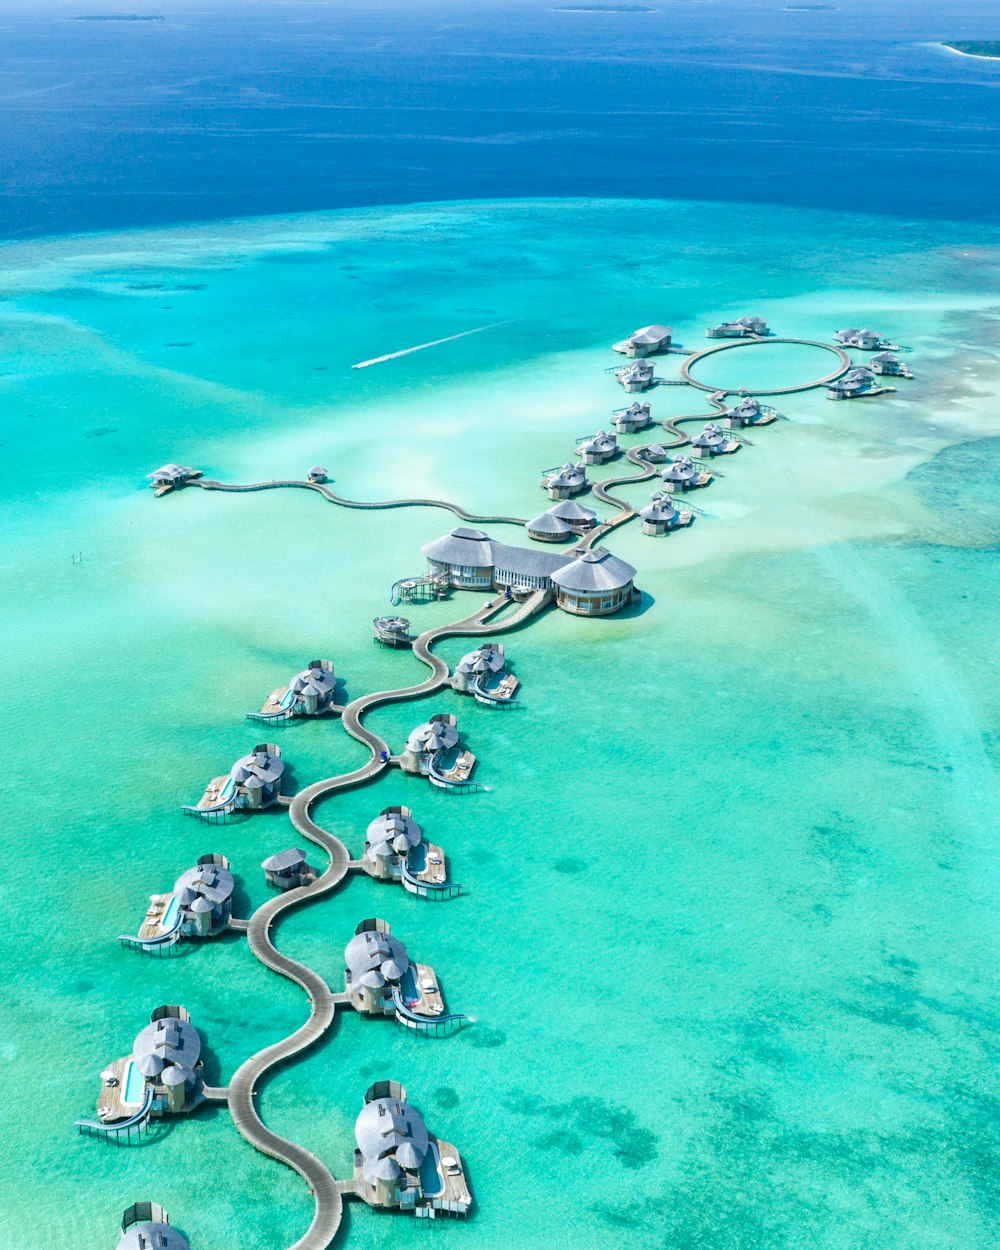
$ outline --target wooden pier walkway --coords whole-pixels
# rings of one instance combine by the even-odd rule
[[[838,368],[816,380],[788,387],[747,391],[754,396],[776,396],[793,394],[826,386],[844,375],[853,365],[851,358],[842,348],[827,342],[795,338],[746,336],[748,337],[722,342],[694,353],[686,358],[680,366],[680,377],[683,382],[702,391],[717,392],[719,388],[713,385],[698,381],[691,374],[691,369],[702,360],[718,353],[751,346],[784,345],[814,347],[834,354],[838,360]]]
[[[538,591],[515,605],[500,596],[483,608],[460,621],[426,631],[415,639],[412,652],[432,671],[424,681],[407,687],[375,692],[358,697],[343,709],[342,723],[349,734],[368,748],[370,760],[354,770],[314,783],[296,794],[288,804],[290,818],[297,831],[328,853],[328,867],[312,882],[275,896],[262,905],[245,924],[249,948],[266,967],[299,985],[308,996],[310,1008],[308,1020],[289,1036],[256,1052],[237,1069],[226,1089],[206,1089],[206,1098],[227,1101],[237,1130],[256,1149],[294,1169],[306,1181],[316,1204],[311,1225],[288,1250],[328,1250],[342,1220],[344,1187],[313,1153],[266,1128],[254,1104],[260,1081],[270,1070],[303,1052],[321,1038],[333,1023],[337,1007],[350,1002],[347,993],[334,993],[317,972],[277,950],[270,935],[275,922],[284,912],[336,889],[353,866],[345,844],[315,823],[310,813],[315,802],[340,790],[367,783],[389,766],[387,743],[361,723],[363,715],[380,704],[422,697],[445,685],[451,674],[447,664],[430,650],[442,638],[513,630],[545,608],[552,599],[552,591]]]
[[[507,516],[479,515],[468,512],[460,506],[447,501],[429,498],[396,499],[383,501],[354,501],[338,496],[324,484],[307,480],[273,480],[242,484],[224,483],[218,480],[201,478],[188,480],[185,485],[195,486],[205,490],[229,492],[252,492],[272,489],[297,488],[312,490],[336,505],[353,509],[380,510],[410,507],[433,507],[448,510],[463,520],[476,523],[501,523],[524,525],[526,519]]]

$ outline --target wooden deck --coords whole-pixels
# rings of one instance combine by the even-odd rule
[[[413,877],[430,885],[439,885],[447,880],[447,872],[445,855],[441,847],[428,842],[426,846],[425,867],[420,873],[412,873]],[[439,862],[433,862],[431,857],[436,857]]]
[[[439,775],[444,780],[451,783],[460,784],[468,781],[476,763],[476,757],[470,750],[463,750],[458,756],[454,764],[450,769],[441,771]]]
[[[217,806],[220,801],[220,795],[229,779],[229,773],[214,778],[209,782],[203,795],[196,805],[197,810],[205,810]]]
[[[131,1056],[125,1056],[112,1062],[108,1067],[116,1079],[118,1084],[110,1085],[102,1081],[96,1104],[96,1118],[102,1123],[109,1123],[130,1118],[139,1110],[139,1104],[126,1105],[123,1100],[127,1070],[131,1061]]]
[[[173,893],[150,895],[150,905],[140,926],[137,935],[140,940],[146,940],[158,937],[165,930],[162,921]]]
[[[437,978],[431,966],[414,963],[415,977],[419,998],[417,1003],[410,1005],[410,1009],[417,1014],[429,1017],[434,1017],[444,1014],[445,1006]],[[424,981],[433,985],[433,989],[425,988]]]

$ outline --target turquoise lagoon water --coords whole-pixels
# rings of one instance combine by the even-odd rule
[[[259,861],[296,840],[280,810],[205,827],[179,811],[261,736],[243,715],[311,658],[332,657],[348,696],[423,676],[411,656],[374,647],[369,628],[395,578],[420,570],[419,545],[454,523],[433,509],[368,514],[338,509],[305,492],[153,497],[142,477],[168,459],[244,482],[327,465],[339,491],[358,498],[436,494],[482,510],[532,516],[544,506],[537,476],[622,403],[607,344],[634,326],[665,319],[688,344],[719,319],[759,312],[781,333],[824,338],[843,324],[874,324],[910,346],[916,379],[882,402],[836,405],[813,393],[780,402],[789,419],[759,432],[697,501],[707,512],[689,532],[654,541],[627,527],[610,545],[637,566],[643,604],[612,621],[579,621],[553,612],[504,641],[522,684],[523,710],[502,715],[451,694],[375,712],[370,723],[396,747],[425,714],[451,709],[478,758],[483,793],[455,798],[399,774],[321,805],[318,818],[359,855],[366,823],[386,804],[408,803],[468,893],[438,906],[364,879],[284,920],[278,945],[340,982],[342,950],[361,918],[383,916],[475,1026],[435,1041],[348,1014],[305,1059],[276,1073],[259,1092],[264,1120],[348,1174],[360,1097],[373,1078],[394,1077],[467,1163],[477,1203],[473,1217],[430,1234],[470,1250],[496,1247],[965,1250],[988,1246],[997,1215],[990,1150],[995,1146],[996,687],[999,234],[973,229],[747,208],[735,234],[730,210],[678,203],[539,201],[373,210],[48,241],[5,247],[2,334],[5,487],[2,508],[8,738],[16,765],[5,807],[7,857],[33,866],[3,875],[0,949],[7,999],[0,1082],[5,1121],[0,1211],[3,1250],[111,1245],[118,1212],[138,1197],[161,1201],[195,1246],[275,1250],[305,1229],[312,1206],[299,1177],[251,1150],[218,1108],[155,1129],[136,1147],[114,1150],[72,1133],[73,1118],[92,1113],[101,1073],[161,1003],[184,1003],[204,1037],[207,1081],[221,1085],[250,1051],[293,1030],[307,1014],[302,992],[259,966],[236,935],[145,961],[116,946],[141,904],[207,851],[225,852],[240,876],[237,915],[266,898]],[[364,754],[333,722],[275,728],[289,768],[286,790],[358,764]],[[339,1242],[401,1248],[428,1230],[353,1207]],[[497,328],[360,372],[351,363],[495,321]],[[656,415],[697,410],[705,401],[676,387],[651,394]],[[473,596],[412,610],[418,626],[468,611]],[[469,645],[452,639],[441,652],[454,662]]]

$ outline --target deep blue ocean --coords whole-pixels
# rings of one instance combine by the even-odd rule
[[[585,196],[748,201],[983,222],[996,221],[1000,169],[1000,64],[963,58],[930,45],[942,39],[1000,36],[997,0],[838,0],[831,9],[793,10],[780,0],[641,0],[646,13],[559,12],[570,0],[369,0],[59,0],[5,0],[0,6],[0,238],[374,204],[526,196]],[[117,13],[160,15],[163,21],[79,21],[68,18]]]

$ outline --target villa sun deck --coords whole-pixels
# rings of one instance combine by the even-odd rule
[[[414,979],[418,996],[417,1001],[408,1004],[410,1010],[419,1015],[431,1018],[445,1014],[445,1005],[433,967],[414,962]]]
[[[207,785],[204,793],[195,806],[196,811],[207,811],[218,808],[223,801],[222,795],[230,781],[230,774],[224,774],[212,779]]]
[[[137,937],[141,940],[148,940],[160,937],[169,926],[163,922],[174,895],[170,893],[150,895],[150,903],[143,920],[138,930]]]
[[[111,1123],[129,1118],[139,1110],[142,1101],[126,1103],[125,1098],[128,1073],[132,1063],[131,1056],[126,1055],[109,1064],[102,1075],[102,1086],[96,1101],[96,1117],[102,1123]]]
[[[423,869],[414,872],[410,867],[410,875],[429,886],[441,886],[447,881],[447,870],[444,852],[441,847],[429,842],[425,844],[426,850]]]
[[[470,784],[470,778],[476,764],[476,756],[470,751],[466,749],[459,752],[450,765],[448,756],[443,760],[435,761],[429,774],[429,778],[434,785],[461,786]]]

